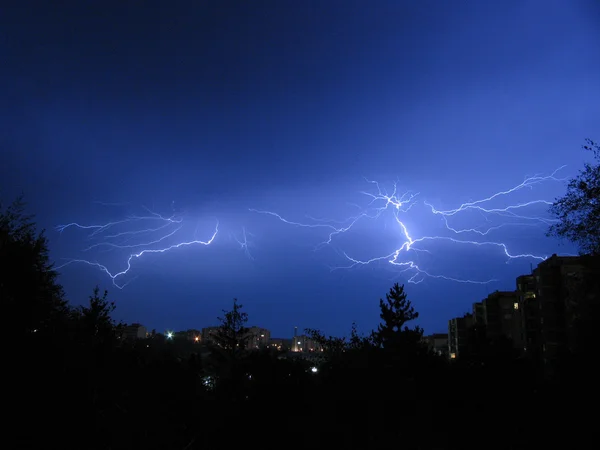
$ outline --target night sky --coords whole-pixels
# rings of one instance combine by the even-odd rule
[[[116,318],[159,330],[209,327],[236,296],[244,306],[252,324],[271,328],[273,336],[291,337],[294,326],[320,328],[328,334],[346,334],[354,320],[363,332],[377,326],[379,300],[396,281],[404,284],[427,333],[447,331],[447,322],[496,289],[514,289],[515,277],[553,253],[576,253],[575,249],[544,236],[548,225],[547,202],[564,193],[564,178],[576,175],[587,155],[579,149],[585,138],[600,139],[600,3],[592,1],[232,1],[78,1],[19,1],[0,7],[1,198],[5,203],[22,192],[50,240],[51,253],[70,302],[83,304],[97,283],[117,303]],[[460,206],[517,188],[490,201]],[[105,228],[55,227],[62,225],[98,226],[120,221]]]

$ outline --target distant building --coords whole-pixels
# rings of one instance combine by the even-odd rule
[[[143,339],[147,337],[147,328],[142,325],[138,323],[134,323],[125,326],[123,330],[123,339],[130,340]]]
[[[469,346],[469,331],[474,323],[474,319],[473,315],[469,313],[464,316],[451,319],[448,326],[448,352],[449,358],[454,359],[459,357],[463,353],[467,353]]]
[[[270,338],[270,331],[265,328],[254,326],[248,328],[248,332],[246,336],[246,349],[260,349],[268,346]],[[214,326],[212,327],[205,327],[200,334],[200,339],[203,344],[216,344],[214,337],[219,331],[220,327],[218,326]]]
[[[517,293],[512,291],[496,291],[488,295],[483,301],[472,304],[472,312],[462,317],[455,318],[449,321],[448,342],[449,356],[452,359],[470,352],[473,356],[484,341],[496,341],[503,338],[510,339],[516,348],[522,350],[524,345],[522,322],[519,305],[519,297]]]
[[[486,320],[485,306],[482,300],[481,302],[473,303],[473,308],[472,312],[474,323],[474,324],[479,325],[484,325]]]
[[[525,353],[532,359],[543,363],[547,372],[551,374],[556,362],[561,356],[574,350],[576,346],[576,334],[574,318],[580,294],[573,292],[574,285],[573,281],[586,277],[590,279],[600,279],[600,274],[595,267],[590,267],[586,261],[588,257],[570,256],[559,256],[555,254],[539,264],[530,274],[517,277],[516,284],[523,332]]]
[[[449,352],[448,343],[448,334],[441,333],[433,334],[432,335],[424,336],[423,340],[427,345],[430,350],[437,354],[441,356],[448,356]]]
[[[524,340],[518,294],[513,291],[495,291],[483,300],[483,307],[485,316],[486,334],[487,338],[493,341],[504,337],[511,340],[515,348],[522,351],[524,347]]]
[[[449,321],[448,336],[449,358],[455,358],[462,354],[476,351],[481,338],[487,341],[507,338],[511,340],[514,347],[533,359],[544,363],[547,369],[552,369],[557,359],[573,350],[575,343],[574,309],[580,300],[573,290],[573,281],[585,276],[592,280],[600,278],[597,268],[589,267],[582,256],[559,256],[555,255],[538,264],[531,274],[516,277],[516,291],[496,291],[490,294],[482,301],[473,304],[472,313]]]
[[[308,336],[304,335],[299,335],[301,336],[296,336],[292,343],[292,347],[293,351],[300,352],[312,352],[321,351],[321,345],[314,340]]]
[[[541,359],[541,344],[539,312],[540,307],[537,295],[537,285],[534,275],[523,275],[516,278],[517,289],[516,291],[518,299],[522,333],[523,333],[523,349],[526,354],[535,359]]]
[[[556,361],[561,355],[570,351],[573,340],[572,329],[573,307],[570,288],[570,280],[579,276],[587,271],[582,257],[574,256],[559,256],[555,254],[535,267],[531,275],[522,276],[517,278],[517,290],[519,294],[519,304],[524,308],[522,322],[524,326],[524,331],[527,353],[533,357],[541,360],[548,368],[552,368]]]
[[[262,328],[255,326],[249,328],[248,334],[247,349],[256,349],[265,348],[268,346],[270,338],[270,331],[264,328]]]
[[[184,339],[193,342],[198,343],[202,342],[202,334],[200,330],[194,329],[189,329],[185,331],[179,331],[174,333],[174,338],[177,339]]]
[[[270,338],[267,346],[272,349],[282,351],[286,351],[291,349],[292,347],[292,339],[278,338]]]
[[[290,350],[293,352],[319,352],[323,350],[320,344],[310,337],[306,335],[297,335],[298,327],[294,327],[294,336],[291,342]]]
[[[572,313],[569,297],[569,279],[585,271],[581,258],[569,256],[564,257],[554,256],[540,263],[533,272],[535,279],[537,294],[536,298],[539,305],[539,336],[542,345],[541,352],[544,363],[552,365],[559,356],[569,350]]]

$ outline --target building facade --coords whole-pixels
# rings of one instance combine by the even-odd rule
[[[292,343],[291,350],[295,352],[307,352],[320,351],[321,347],[318,343],[308,336],[304,335],[298,335],[294,337]]]
[[[274,350],[283,351],[288,351],[291,349],[292,345],[292,339],[278,338],[270,338],[268,343],[268,347]]]
[[[123,330],[123,339],[128,340],[145,339],[148,334],[146,327],[138,323],[134,323],[125,326]]]
[[[269,342],[271,335],[270,331],[267,329],[255,326],[249,327],[248,335],[248,339],[246,345],[248,349],[257,349],[266,348],[269,344]]]
[[[594,295],[578,293],[576,287],[581,280],[600,280],[600,268],[597,264],[578,256],[559,256],[555,254],[541,263],[529,274],[516,277],[516,291],[497,291],[490,294],[481,302],[474,303],[472,313],[449,321],[448,336],[449,357],[453,358],[466,354],[483,339],[488,342],[506,338],[510,340],[514,347],[529,358],[543,363],[548,369],[552,369],[561,356],[570,353],[576,347],[577,333],[574,321],[577,313],[578,304],[589,302],[590,298],[580,299],[580,295]]]
[[[448,330],[448,354],[451,359],[457,358],[462,354],[467,352],[469,347],[469,335],[470,329],[475,323],[473,315],[469,313],[461,317],[454,318],[449,321]]]
[[[489,296],[482,302],[484,312],[486,331],[486,337],[490,340],[494,341],[502,338],[506,338],[510,340],[515,348],[522,351],[524,346],[524,336],[520,311],[519,298],[517,292],[511,291],[496,291],[488,295]]]
[[[552,366],[561,355],[569,351],[571,339],[570,333],[572,320],[572,306],[569,280],[584,272],[585,268],[580,257],[568,256],[561,257],[554,255],[539,264],[533,272],[535,287],[534,293],[537,305],[537,333],[532,343],[532,350],[541,357],[545,365]]]
[[[529,356],[537,359],[541,357],[541,341],[539,323],[539,299],[537,295],[537,286],[534,275],[524,275],[517,277],[516,282],[517,287],[516,291],[519,305],[519,309],[523,339],[523,351]]]
[[[440,356],[445,356],[447,357],[449,353],[448,334],[436,333],[428,336],[424,336],[423,340],[431,351]]]

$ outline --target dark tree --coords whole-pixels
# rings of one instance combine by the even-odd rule
[[[316,342],[323,350],[323,351],[329,355],[336,354],[345,351],[348,344],[345,337],[338,337],[332,336],[326,337],[320,330],[316,329],[307,328],[304,330],[306,334],[310,339]]]
[[[394,346],[410,338],[410,341],[420,340],[423,331],[418,327],[410,329],[404,324],[418,318],[419,314],[415,310],[404,291],[404,286],[396,283],[386,295],[386,300],[380,299],[380,316],[382,322],[372,336],[374,342],[378,345],[383,347]]]
[[[364,336],[358,333],[357,325],[354,321],[351,327],[351,331],[349,340],[348,344],[348,348],[352,350],[360,350],[371,347],[372,341],[371,336]]]
[[[577,355],[585,355],[594,350],[589,347],[600,322],[600,161],[600,145],[587,138],[583,149],[594,154],[595,164],[586,163],[577,176],[569,181],[566,194],[554,202],[549,210],[559,221],[550,227],[548,235],[565,239],[576,244],[584,257],[580,260],[584,270],[570,276],[568,280],[567,309],[569,321],[570,350]],[[571,360],[566,366],[575,367]],[[586,360],[585,356],[579,360]]]
[[[4,408],[10,412],[5,427],[14,431],[19,437],[19,446],[23,448],[35,448],[53,441],[53,430],[61,429],[66,421],[72,423],[63,413],[58,420],[57,408],[63,408],[68,411],[69,388],[65,368],[69,361],[67,330],[69,308],[63,297],[63,291],[57,280],[57,275],[49,259],[48,244],[43,232],[38,232],[33,217],[25,213],[25,204],[21,196],[7,207],[0,205],[0,305],[2,312],[2,323],[0,329],[4,339],[3,358],[5,367],[4,382],[8,389],[18,388],[19,395],[5,395]],[[33,408],[39,417],[45,417],[39,424],[36,433],[27,433],[25,423]]]
[[[111,316],[116,307],[115,302],[110,302],[107,298],[109,292],[105,290],[101,297],[98,285],[93,289],[93,295],[89,297],[89,306],[81,306],[72,311],[78,333],[78,338],[83,340],[87,344],[93,345],[114,343],[121,331],[121,325],[116,323]]]
[[[581,252],[596,255],[600,255],[600,145],[588,139],[582,148],[593,153],[596,163],[594,164],[586,163],[577,176],[569,181],[566,193],[563,197],[556,199],[549,211],[559,220],[549,228],[548,235],[566,239],[578,245]]]
[[[249,330],[246,326],[248,319],[248,314],[242,311],[242,305],[238,303],[238,299],[234,299],[232,311],[223,310],[224,316],[218,318],[220,325],[217,331],[213,336],[215,343],[220,347],[232,354],[238,353],[245,349],[247,343],[249,338],[248,334]]]
[[[48,335],[56,333],[67,316],[68,306],[63,297],[62,287],[57,283],[57,275],[49,259],[47,239],[42,232],[38,233],[32,216],[25,215],[25,202],[20,197],[5,209],[0,205],[0,303],[3,309],[3,313],[7,320],[3,321],[3,332],[10,333],[12,341],[33,333],[47,341]]]

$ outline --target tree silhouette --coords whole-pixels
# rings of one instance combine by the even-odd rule
[[[48,342],[48,336],[56,333],[67,316],[68,306],[63,297],[62,287],[56,282],[57,274],[54,270],[48,254],[48,242],[43,232],[37,233],[33,216],[26,215],[23,197],[19,197],[5,210],[0,203],[0,300],[6,320],[3,325],[3,332],[8,333],[12,340],[34,335]]]
[[[340,337],[332,336],[326,337],[319,329],[306,328],[304,331],[308,337],[319,345],[328,356],[338,354],[345,351],[348,344],[345,337]]]
[[[78,338],[83,340],[87,344],[93,345],[114,343],[119,336],[122,327],[113,320],[111,316],[116,307],[115,303],[107,300],[108,292],[106,289],[101,297],[98,285],[93,289],[93,295],[89,297],[89,306],[80,306],[73,311],[73,315],[78,333]]]
[[[213,337],[214,340],[217,345],[231,354],[237,354],[244,350],[249,339],[249,330],[245,325],[248,320],[248,314],[242,311],[242,306],[236,298],[233,302],[233,307],[231,311],[223,310],[224,316],[218,318],[220,325]]]
[[[370,347],[372,344],[372,336],[365,336],[361,335],[358,331],[356,322],[353,322],[351,328],[350,337],[348,343],[348,349],[355,350],[361,350]]]
[[[408,340],[412,341],[419,340],[422,335],[422,329],[416,327],[410,330],[405,324],[410,321],[417,319],[419,315],[412,305],[404,290],[404,285],[395,284],[386,295],[386,300],[380,299],[380,316],[382,322],[372,336],[373,341],[378,345],[384,348],[397,345]]]
[[[558,222],[550,227],[548,235],[566,239],[578,245],[582,253],[600,255],[600,145],[587,138],[583,148],[593,153],[596,164],[585,163],[584,168],[577,176],[569,181],[566,194],[554,202],[550,208],[550,212],[557,217]]]

